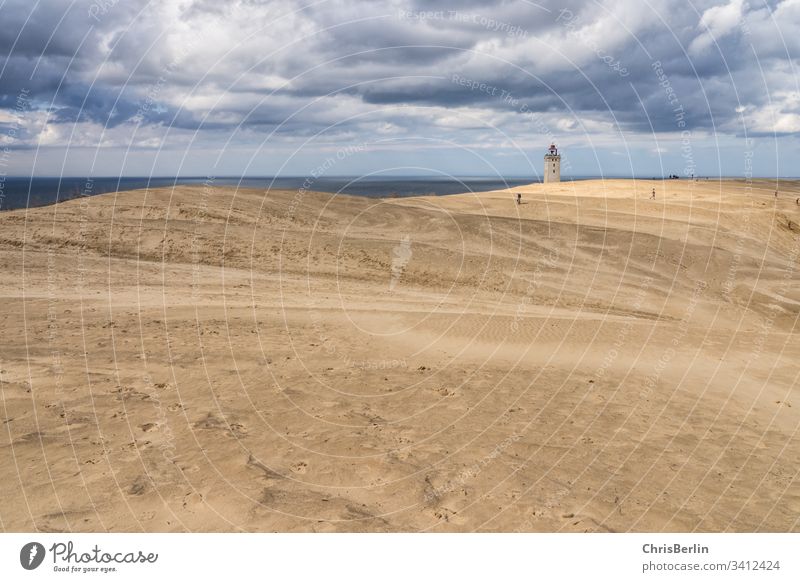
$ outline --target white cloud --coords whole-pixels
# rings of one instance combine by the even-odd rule
[[[0,123],[5,123],[12,124],[17,121],[17,116],[13,114],[9,111],[7,111],[0,109]]]
[[[709,49],[713,44],[732,32],[743,22],[744,13],[746,5],[744,0],[731,0],[725,5],[715,6],[704,11],[699,24],[700,33],[691,43],[689,47],[690,54],[701,54]]]
[[[84,33],[86,0],[76,0],[74,14],[58,25],[64,7],[56,0],[41,0],[39,11],[24,28],[31,53],[12,58],[0,83],[1,123],[8,123],[20,80],[39,83],[33,108],[52,106],[50,127],[29,125],[14,143],[25,146],[152,148],[157,144],[178,151],[190,140],[209,151],[264,144],[276,152],[311,139],[310,147],[338,139],[367,144],[393,135],[422,142],[472,144],[476,147],[531,143],[537,151],[553,135],[559,144],[619,148],[619,138],[661,136],[679,131],[674,108],[650,65],[661,60],[694,136],[705,130],[735,136],[741,133],[743,120],[749,132],[799,133],[796,60],[800,50],[800,1],[697,0],[699,14],[684,0],[620,0],[600,2],[542,0],[548,11],[524,3],[493,0],[462,5],[459,14],[475,13],[520,27],[522,34],[510,35],[462,18],[419,20],[399,17],[401,11],[426,5],[408,0],[330,0],[311,4],[288,0],[221,2],[214,0],[137,0],[113,5],[68,66]],[[455,73],[498,90],[474,90],[451,81]],[[21,24],[4,19],[0,37],[12,43]],[[33,80],[21,63],[42,57]],[[6,0],[25,13],[31,10],[26,0]],[[36,55],[52,35],[50,54]],[[144,109],[140,125],[125,121]],[[565,5],[576,19],[558,16]],[[0,20],[8,13],[0,6]]]
[[[771,102],[767,104],[758,106],[752,105],[743,107],[743,113],[748,131],[762,133],[800,133],[800,92],[776,92],[772,97]]]

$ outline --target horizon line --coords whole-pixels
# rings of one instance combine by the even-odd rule
[[[79,175],[6,175],[0,174],[0,181],[11,179],[82,179],[91,180],[134,179],[153,180],[160,179],[164,180],[197,179],[211,180],[224,179],[306,179],[310,178],[316,181],[328,179],[357,179],[365,181],[377,179],[407,179],[418,178],[448,180],[467,179],[491,179],[501,181],[509,179],[540,181],[542,177],[509,174],[501,176],[493,175],[457,175],[443,176],[439,174],[377,174],[373,176],[368,176],[356,174],[338,174],[313,178],[307,175],[219,175],[215,176],[201,175],[99,175],[95,176]],[[683,180],[714,179],[755,180],[800,180],[800,176],[771,176],[761,175],[757,176],[729,175],[697,175],[693,177],[682,176],[678,177],[644,175],[640,176],[620,175],[573,174],[563,176],[561,181],[578,178],[583,179],[595,179],[670,180],[674,179]]]

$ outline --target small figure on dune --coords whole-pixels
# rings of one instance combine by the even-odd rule
[[[779,197],[778,196],[778,191],[776,190],[774,194],[775,198]]]
[[[656,192],[654,187],[652,190],[652,192],[650,198],[651,200],[655,200],[656,198]]]
[[[516,202],[519,206],[521,203],[521,193],[517,192],[519,193],[516,193]]]
[[[796,204],[799,205],[800,205],[800,198],[797,198],[796,200]]]

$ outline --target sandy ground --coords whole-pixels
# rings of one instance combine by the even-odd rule
[[[525,186],[519,207],[509,191],[432,198],[378,199],[205,187],[129,192],[0,214],[0,386],[2,393],[0,444],[0,529],[21,531],[800,531],[800,365],[800,205],[800,183],[782,183],[776,200],[773,182],[610,181]]]

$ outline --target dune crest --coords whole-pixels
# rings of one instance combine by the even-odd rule
[[[2,524],[7,531],[794,531],[800,529],[798,364],[800,300],[800,183],[782,183],[776,200],[773,181],[659,181],[605,180],[527,186],[513,190],[437,197],[368,199],[309,192],[180,187],[102,195],[26,211],[0,212],[2,436]]]

